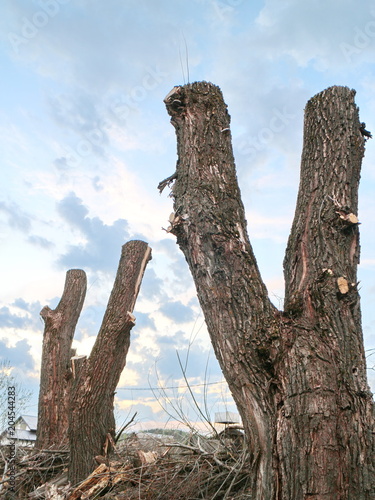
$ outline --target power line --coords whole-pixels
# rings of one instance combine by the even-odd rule
[[[118,387],[115,391],[124,390],[139,391],[160,390],[179,389],[183,388],[196,387],[200,387],[204,386],[221,384],[226,382],[224,379],[223,381],[211,382],[203,383],[199,384],[183,385],[178,386],[160,387],[136,388],[138,387]]]

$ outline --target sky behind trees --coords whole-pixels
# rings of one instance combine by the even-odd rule
[[[1,287],[0,300],[0,359],[10,361],[19,380],[34,392],[28,413],[36,414],[43,324],[38,314],[45,304],[55,308],[62,293],[67,269],[83,268],[88,276],[88,292],[73,344],[80,354],[90,354],[114,280],[122,244],[133,238],[146,240],[153,249],[153,259],[147,268],[135,311],[137,323],[132,332],[132,342],[117,394],[119,419],[137,410],[140,425],[159,424],[166,420],[149,386],[185,386],[175,350],[187,366],[187,376],[198,398],[204,398],[202,382],[208,381],[208,406],[217,411],[234,408],[213,354],[188,268],[173,236],[165,232],[172,207],[167,188],[161,196],[157,189],[158,182],[175,172],[176,138],[162,100],[174,86],[202,79],[220,85],[232,119],[231,130],[239,182],[246,211],[251,242],[272,300],[282,309],[283,289],[282,262],[295,208],[303,133],[303,111],[307,100],[330,85],[344,85],[357,90],[356,101],[368,129],[375,132],[375,7],[371,1],[226,0],[126,0],[2,0],[0,24],[1,103],[0,108],[0,152],[2,179],[0,190]],[[375,347],[375,316],[373,304],[375,292],[374,222],[375,218],[375,148],[371,140],[367,141],[360,192],[361,265],[359,269],[365,342],[368,356]],[[186,389],[168,389],[168,396],[177,403]],[[375,371],[368,371],[374,392]]]

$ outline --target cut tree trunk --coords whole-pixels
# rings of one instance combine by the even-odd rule
[[[375,477],[371,462],[374,458],[373,405],[367,382],[365,357],[361,324],[360,299],[357,286],[357,266],[359,261],[358,192],[361,164],[364,153],[364,139],[361,133],[357,107],[354,102],[355,91],[342,87],[333,87],[317,95],[308,102],[305,113],[304,145],[301,164],[301,177],[295,217],[284,261],[286,288],[284,308],[293,328],[292,344],[284,346],[282,361],[279,365],[279,379],[282,385],[284,415],[278,417],[278,448],[282,480],[286,485],[286,494],[293,498],[301,492],[306,495],[317,492],[312,498],[339,498],[362,499],[375,497]],[[300,485],[292,481],[293,469],[305,480]]]
[[[70,359],[73,354],[71,347],[75,330],[84,302],[86,291],[86,274],[81,270],[71,270],[67,272],[63,295],[56,309],[52,310],[47,306],[42,309],[41,314],[45,324],[43,340],[40,388],[39,396],[37,437],[35,447],[39,449],[45,449],[53,447],[60,448],[68,444],[67,388]]]
[[[69,445],[70,450],[69,479],[73,485],[84,479],[96,467],[95,456],[107,454],[113,442],[115,427],[113,408],[115,390],[125,364],[130,341],[130,332],[136,321],[132,314],[145,269],[151,257],[151,249],[143,241],[131,241],[124,245],[114,285],[98,336],[89,358],[85,356],[76,356],[71,347],[75,329],[84,301],[86,290],[86,274],[80,270],[68,271],[63,295],[56,309],[52,310],[48,307],[43,308],[41,314],[45,322],[38,415],[38,424],[36,448],[43,449]]]
[[[135,323],[135,318],[132,314],[139,291],[144,272],[148,262],[151,258],[151,249],[144,241],[131,241],[123,246],[122,253],[114,285],[97,339],[88,360],[82,356],[72,358],[72,374],[70,391],[69,428],[70,455],[69,476],[70,484],[75,484],[87,477],[96,468],[95,455],[105,455],[110,448],[114,438],[115,428],[113,409],[115,390],[126,362],[126,358],[130,343],[130,332]]]
[[[250,456],[251,498],[259,500],[298,500],[375,499],[374,452],[374,405],[367,383],[356,272],[359,255],[357,206],[359,174],[364,150],[364,143],[353,91],[343,87],[332,87],[312,98],[306,108],[300,188],[295,217],[284,263],[286,284],[284,311],[278,311],[270,301],[248,238],[244,210],[236,177],[230,130],[230,118],[219,88],[204,81],[172,89],[164,101],[176,131],[178,156],[176,172],[159,185],[160,190],[173,181],[174,213],[169,231],[176,236],[190,268],[215,352],[243,420]]]

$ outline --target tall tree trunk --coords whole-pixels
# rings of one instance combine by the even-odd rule
[[[364,146],[353,90],[334,86],[311,99],[306,107],[305,130],[300,189],[295,218],[285,258],[286,295],[284,311],[278,311],[271,303],[260,275],[247,233],[245,217],[236,176],[229,129],[230,119],[219,88],[205,81],[174,88],[166,97],[165,102],[177,135],[178,160],[176,173],[158,185],[162,189],[173,180],[174,213],[169,230],[175,235],[190,267],[215,352],[242,417],[250,452],[251,496],[258,500],[370,499],[375,495],[373,413],[372,397],[367,385],[356,272],[359,253],[357,213],[357,198],[359,175]]]
[[[56,309],[52,310],[47,306],[42,309],[41,314],[45,324],[42,354],[40,389],[39,395],[37,436],[35,447],[41,449],[64,446],[68,444],[67,431],[68,427],[67,406],[67,379],[72,353],[71,346],[75,330],[84,302],[86,291],[86,274],[81,270],[71,270],[67,272],[63,295]]]
[[[124,245],[114,285],[96,342],[88,359],[84,357],[76,357],[72,359],[72,377],[70,393],[69,424],[70,457],[69,474],[69,479],[73,485],[84,479],[97,465],[94,459],[96,455],[103,455],[110,446],[115,430],[113,406],[115,392],[121,373],[125,366],[127,353],[130,343],[130,332],[136,321],[132,314],[139,291],[144,272],[148,262],[151,258],[151,248],[143,241],[131,241]]]
[[[293,455],[293,465],[305,482],[298,484],[292,481],[292,471],[288,460],[282,460],[280,464],[283,481],[287,486],[287,494],[292,498],[302,494],[317,498],[366,498],[374,497],[375,478],[369,462],[374,459],[373,438],[370,427],[373,423],[372,400],[367,383],[365,358],[361,325],[360,301],[357,285],[357,265],[359,261],[358,196],[361,163],[364,152],[364,139],[361,134],[357,107],[354,102],[355,91],[342,87],[333,87],[317,95],[309,101],[305,113],[304,145],[301,166],[301,177],[296,212],[284,262],[286,287],[285,310],[291,320],[293,335],[290,346],[284,346],[279,378],[282,385],[284,412],[278,419],[278,439],[279,455],[286,458]]]

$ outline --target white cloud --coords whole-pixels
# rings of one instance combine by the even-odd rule
[[[250,239],[267,239],[279,243],[285,243],[286,239],[285,235],[287,235],[290,229],[290,218],[285,216],[278,215],[277,206],[275,204],[275,213],[271,215],[272,210],[269,211],[270,215],[269,216],[265,216],[254,210],[250,211],[247,215],[249,226],[249,231]]]
[[[365,268],[374,268],[375,266],[375,259],[362,259],[360,263],[361,266]]]
[[[263,38],[263,48],[268,56],[272,59],[282,56],[290,56],[301,66],[307,66],[310,62],[320,71],[342,68],[361,59],[364,53],[373,53],[374,49],[375,23],[368,25],[375,19],[371,14],[372,3],[368,0],[361,3],[361,8],[357,8],[358,4],[351,0],[342,1],[338,0],[307,2],[300,2],[296,0],[291,0],[281,3],[276,0],[267,0],[257,19]],[[348,56],[349,46],[354,47],[352,57]]]

